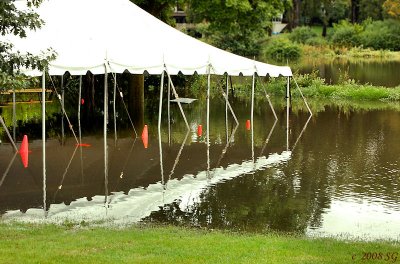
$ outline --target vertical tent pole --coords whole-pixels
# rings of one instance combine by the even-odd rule
[[[61,105],[62,109],[61,124],[62,140],[62,144],[64,144],[65,133],[64,128],[64,116],[65,102],[64,97],[65,99],[64,83],[63,79],[63,75],[61,75],[61,82],[60,86],[61,90]]]
[[[171,89],[170,82],[168,82],[167,98],[168,102],[167,110],[168,120],[168,142],[170,146],[171,143],[171,122],[170,124],[171,119],[170,114],[170,99]]]
[[[207,128],[206,135],[207,153],[207,178],[209,178],[210,174],[210,153],[209,149],[210,145],[210,88],[211,84],[210,65],[208,68],[207,88]]]
[[[46,123],[45,119],[46,117],[45,113],[46,109],[45,102],[45,91],[46,93],[45,84],[45,72],[43,72],[42,75],[42,166],[43,186],[43,202],[44,216],[46,217],[46,166],[46,146],[45,142],[46,138]]]
[[[225,113],[225,118],[226,134],[226,142],[227,144],[229,140],[228,129],[228,104],[229,88],[229,76],[227,73],[226,78],[226,92]]]
[[[290,99],[290,79],[291,78],[287,77],[287,86],[286,91],[287,107],[287,111],[286,115],[287,121],[287,139],[286,137],[287,143],[287,152],[289,149],[289,115]]]
[[[253,73],[252,82],[252,86],[251,103],[251,134],[252,152],[252,157],[254,163],[254,106],[255,88],[255,77],[256,73]]]
[[[106,208],[108,206],[107,202],[108,198],[108,157],[107,136],[107,132],[108,112],[108,73],[107,66],[105,63],[104,83],[104,134],[104,164],[105,194],[105,204]]]
[[[159,106],[158,126],[159,147],[160,160],[160,164],[161,176],[162,184],[164,187],[164,180],[163,161],[162,149],[161,134],[161,126],[162,108],[163,93],[164,79],[164,70],[161,75],[160,91]]]
[[[78,107],[78,126],[79,140],[79,144],[82,144],[81,133],[81,103],[82,97],[81,99],[82,87],[82,76],[79,76],[79,92],[78,98],[79,96]]]
[[[16,140],[16,98],[15,87],[13,87],[13,139],[15,143]]]
[[[113,98],[113,110],[114,126],[114,133],[115,147],[117,144],[117,135],[116,118],[116,89],[117,85],[116,72],[115,74],[114,81]]]

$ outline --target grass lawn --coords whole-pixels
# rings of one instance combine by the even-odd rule
[[[249,234],[159,226],[153,227],[134,226],[126,229],[118,229],[91,227],[83,227],[23,224],[11,223],[13,224],[0,224],[0,263],[149,263],[294,263],[391,263],[400,262],[400,245],[389,242],[365,242],[343,241],[332,239],[312,239],[299,236],[271,234],[262,235],[258,234]]]

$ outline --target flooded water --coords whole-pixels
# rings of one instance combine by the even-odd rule
[[[395,87],[400,85],[400,77],[398,73],[400,66],[400,61],[363,60],[353,61],[335,59],[337,60],[320,60],[316,61],[307,59],[294,65],[294,69],[299,71],[301,73],[310,73],[317,70],[319,76],[325,79],[327,83],[334,84],[338,83],[340,79],[352,79],[361,84],[370,84],[378,86]]]
[[[130,224],[138,221],[257,232],[283,231],[300,233],[312,236],[334,236],[357,237],[364,239],[400,239],[400,144],[398,138],[400,131],[400,112],[392,110],[344,110],[337,106],[327,105],[310,119],[307,111],[292,110],[289,117],[289,129],[287,129],[286,108],[276,107],[278,119],[276,123],[266,101],[256,101],[254,116],[254,133],[247,129],[246,120],[250,119],[250,102],[235,100],[231,103],[240,123],[237,128],[231,114],[226,118],[224,101],[214,98],[211,102],[210,135],[210,147],[206,145],[206,103],[199,100],[183,107],[191,128],[188,134],[177,105],[172,105],[171,133],[168,133],[168,121],[164,110],[160,139],[158,135],[156,114],[146,116],[144,121],[149,126],[149,141],[147,149],[140,138],[133,140],[133,131],[119,128],[118,139],[115,145],[111,119],[109,126],[108,151],[108,174],[104,169],[104,151],[102,134],[92,134],[84,129],[82,142],[91,146],[77,148],[74,137],[67,138],[65,145],[60,144],[58,131],[46,143],[47,168],[46,185],[43,186],[41,140],[30,139],[29,167],[24,169],[18,154],[15,158],[12,148],[4,134],[0,146],[0,213],[3,221],[15,219],[24,221],[53,222],[61,223],[65,221],[122,224]],[[198,124],[203,126],[203,135],[198,135]]]

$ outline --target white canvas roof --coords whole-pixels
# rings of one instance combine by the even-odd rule
[[[132,73],[140,74],[146,71],[151,74],[160,74],[166,69],[169,74],[176,74],[180,71],[184,74],[208,74],[208,73],[221,75],[225,73],[232,75],[242,74],[246,76],[252,75],[256,72],[261,76],[292,76],[291,68],[284,66],[277,66],[259,62],[230,53],[214,47],[191,37],[173,28],[152,16],[128,0],[45,0],[37,11],[45,22],[44,26],[36,32],[30,31],[25,39],[20,39],[13,36],[5,37],[14,44],[16,49],[22,51],[28,51],[35,54],[50,47],[57,51],[57,59],[50,63],[49,74],[54,75],[61,75],[68,71],[74,75],[84,75],[88,70],[94,74],[101,74],[105,72],[105,65],[107,65],[107,71],[121,73],[126,70]],[[19,1],[15,3],[21,8],[25,5],[25,1]],[[25,72],[30,75],[40,75],[40,72]]]

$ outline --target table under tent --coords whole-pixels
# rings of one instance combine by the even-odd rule
[[[42,76],[42,102],[45,102],[46,76],[63,76],[67,71],[72,75],[82,76],[89,72],[96,75],[104,75],[104,172],[106,178],[108,171],[107,131],[108,109],[108,80],[110,73],[114,81],[114,99],[116,93],[116,75],[127,71],[132,74],[142,74],[146,72],[151,75],[159,75],[161,79],[159,106],[158,131],[160,137],[162,106],[165,81],[168,85],[168,90],[172,89],[175,99],[180,99],[171,77],[180,73],[187,75],[199,74],[207,76],[207,111],[206,144],[209,145],[209,128],[211,75],[226,76],[227,88],[229,76],[252,76],[251,105],[251,130],[253,131],[253,116],[255,84],[257,78],[269,76],[274,77],[282,76],[287,78],[287,87],[281,87],[287,91],[287,100],[289,100],[289,86],[292,75],[290,67],[272,65],[253,60],[224,51],[193,38],[169,26],[146,12],[128,0],[53,0],[43,2],[36,11],[45,22],[41,29],[27,32],[27,37],[23,39],[12,36],[5,36],[13,44],[16,50],[38,54],[51,47],[57,54],[56,60],[51,61],[46,72],[41,72],[34,70],[24,70],[25,74],[31,76]],[[45,189],[46,183],[46,143],[45,118],[46,104],[42,103],[43,185]],[[237,124],[238,120],[229,102],[227,93],[220,90]],[[190,128],[181,104],[181,99],[176,101],[188,129]],[[21,9],[26,8],[24,0],[15,4]],[[267,93],[265,93],[273,112],[274,111]],[[75,137],[78,143],[82,143],[80,138]],[[307,107],[311,115],[311,110],[305,101]],[[82,84],[80,80],[80,94]]]

